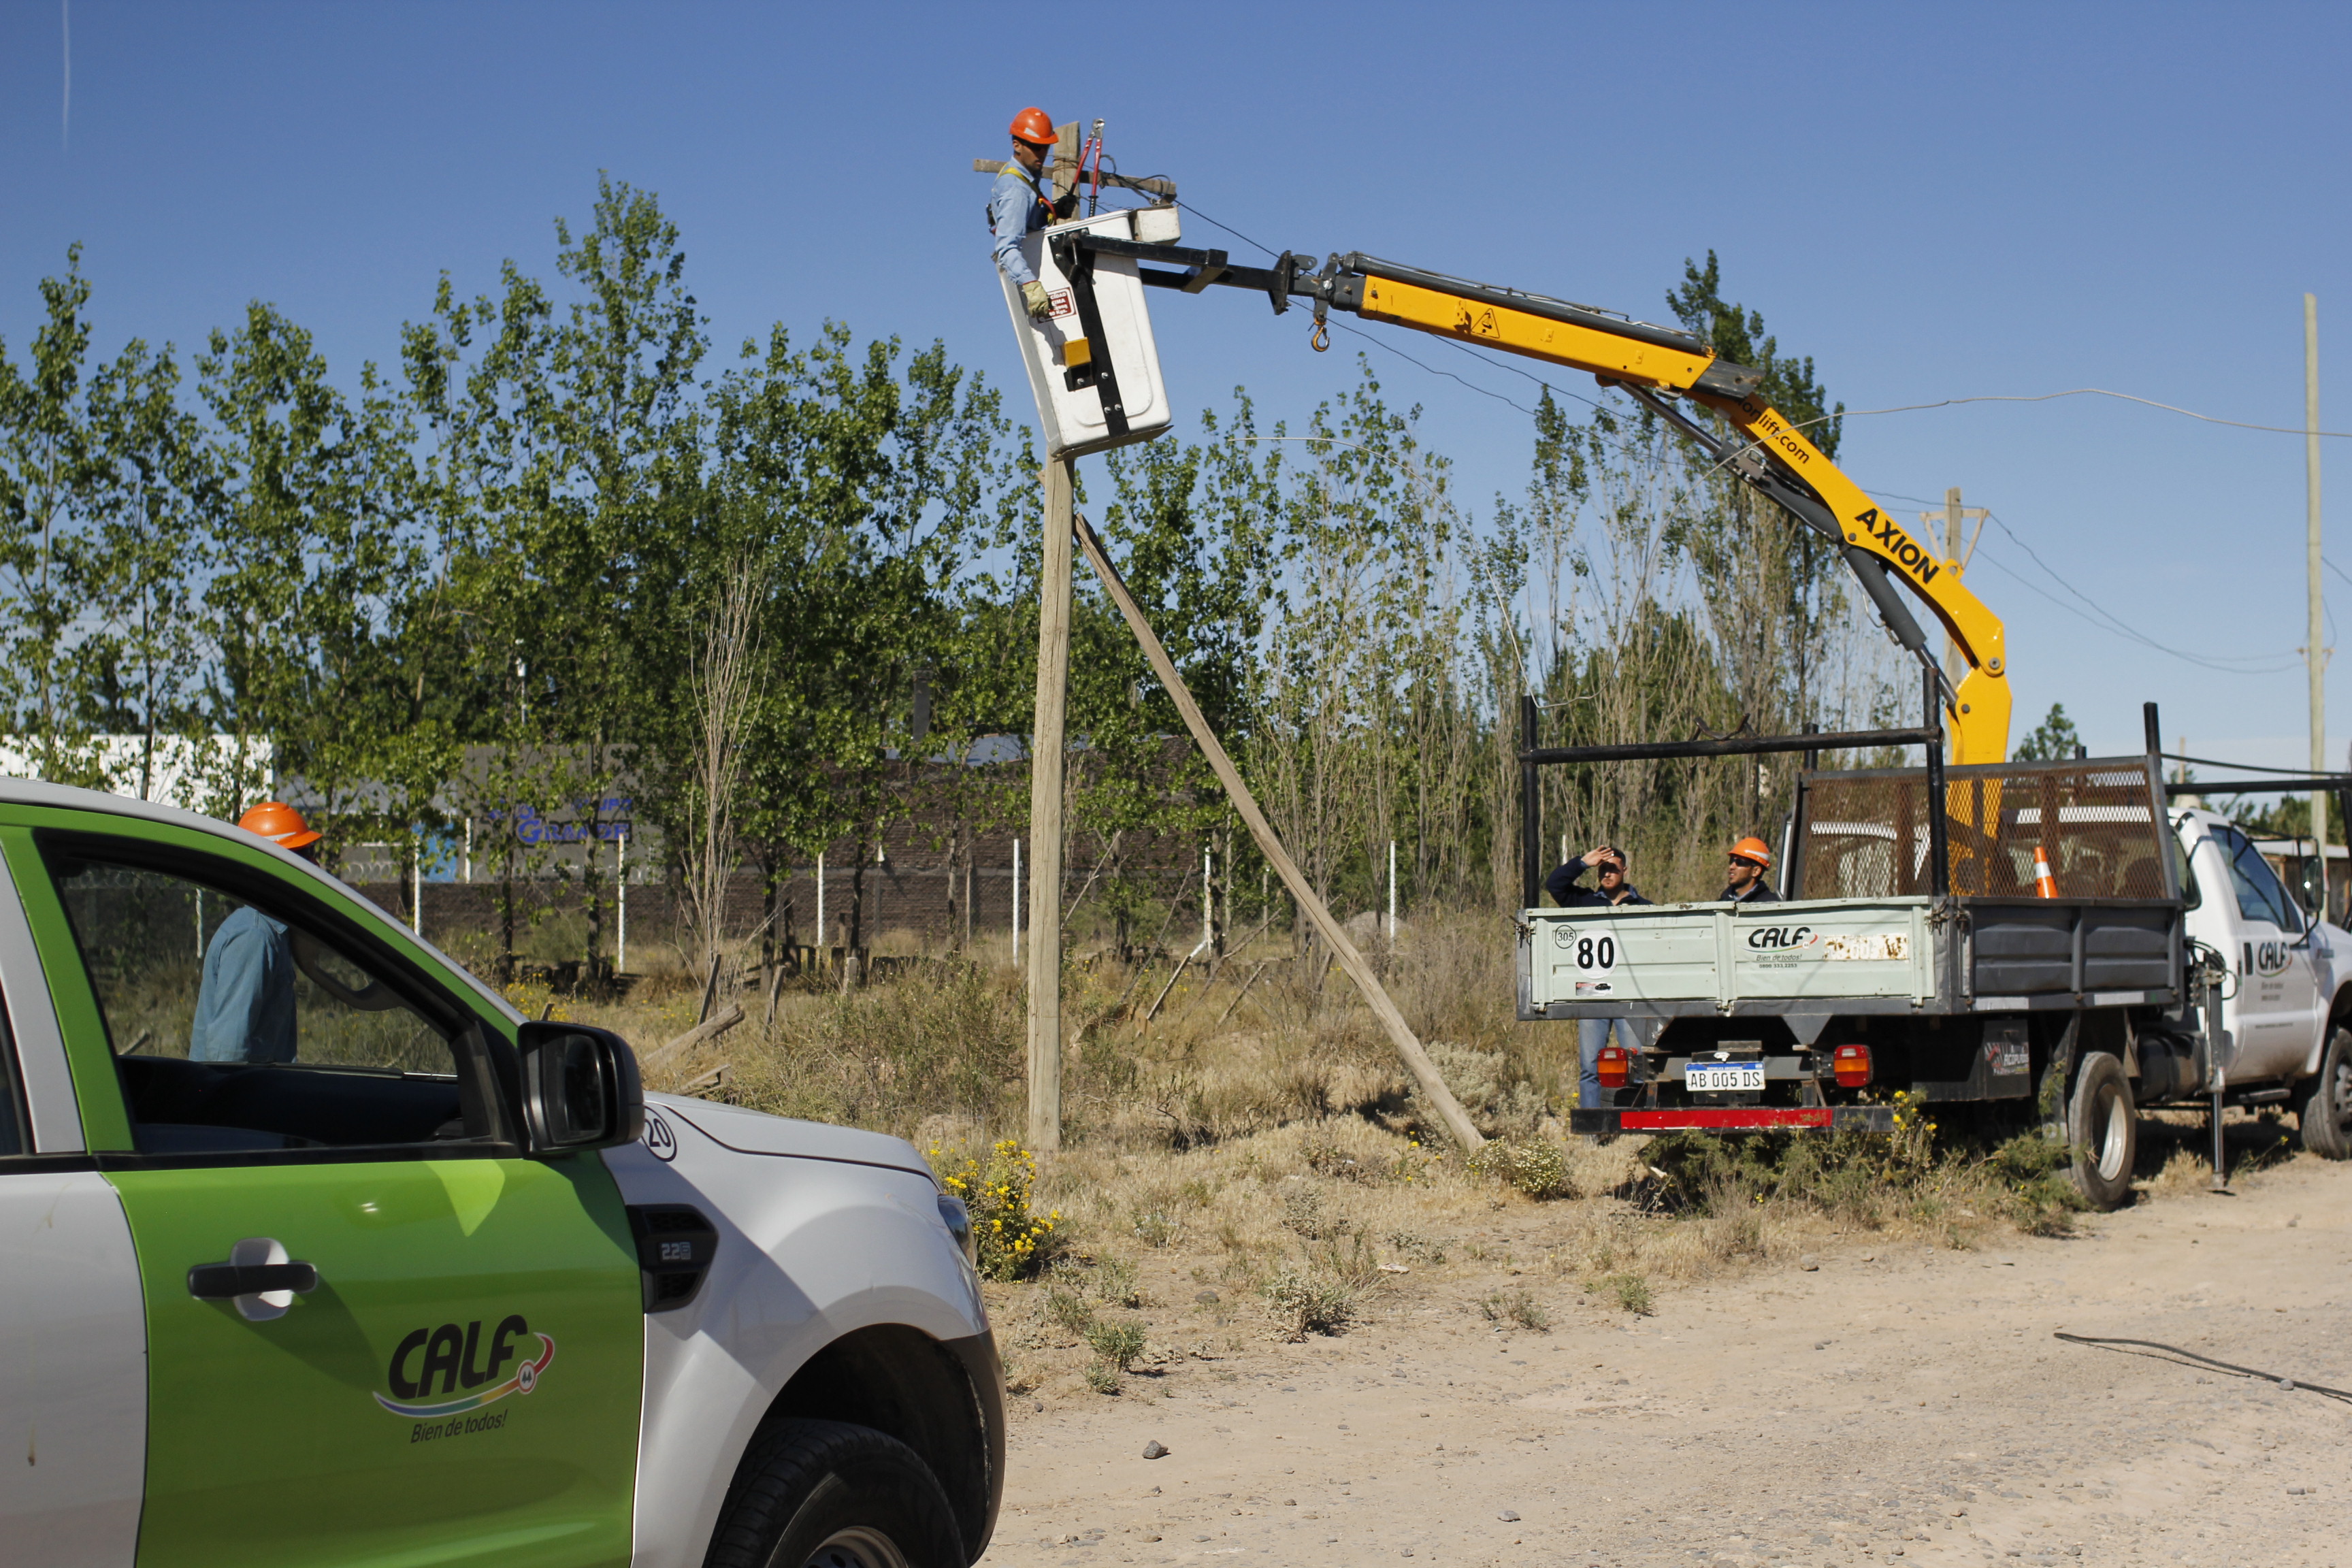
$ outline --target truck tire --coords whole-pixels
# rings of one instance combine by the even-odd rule
[[[2352,1033],[2339,1027],[2332,1030],[2315,1079],[2299,1087],[2296,1109],[2301,1141],[2307,1150],[2326,1159],[2341,1160],[2352,1156]]]
[[[2073,1156],[2073,1178],[2085,1200],[2097,1210],[2113,1210],[2128,1196],[2136,1153],[2136,1112],[2124,1065],[2114,1054],[2095,1050],[2083,1057],[2069,1106],[2066,1131]]]
[[[706,1568],[966,1568],[967,1560],[950,1505],[934,1474],[910,1448],[882,1432],[858,1426],[814,1419],[778,1421],[757,1437],[739,1469],[706,1560]]]

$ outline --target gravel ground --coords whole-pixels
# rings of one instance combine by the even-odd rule
[[[2089,1220],[2071,1239],[2006,1237],[1968,1253],[1848,1237],[1820,1251],[1813,1268],[1762,1272],[1659,1296],[1654,1316],[1629,1319],[1561,1281],[1493,1275],[1389,1288],[1372,1318],[1340,1338],[1251,1347],[1129,1381],[1125,1394],[1041,1408],[1017,1400],[1004,1510],[987,1564],[1215,1562],[1610,1564],[2053,1562],[2112,1564],[2352,1564],[2352,1399],[2278,1381],[2352,1390],[2342,1291],[2352,1256],[2352,1171],[2304,1157],[2240,1183],[2234,1196],[2188,1192]],[[1534,1284],[1554,1320],[1549,1332],[1496,1330],[1476,1310],[1482,1295]],[[1543,1210],[1497,1216],[1496,1239],[1528,1255],[1544,1245]],[[2059,1334],[2153,1342],[2172,1350],[2072,1343]]]

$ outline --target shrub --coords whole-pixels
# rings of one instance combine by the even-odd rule
[[[1479,1304],[1481,1312],[1487,1321],[1499,1323],[1507,1321],[1536,1331],[1548,1331],[1551,1322],[1548,1312],[1525,1288],[1509,1293],[1496,1292],[1482,1300]]]
[[[2010,1220],[2032,1235],[2065,1236],[2073,1231],[2073,1215],[2088,1206],[2071,1177],[2072,1152],[2066,1144],[2030,1131],[2013,1137],[1995,1148],[1984,1163],[1985,1173],[2000,1184],[2002,1205]]]
[[[1309,1332],[1337,1336],[1353,1321],[1359,1289],[1341,1279],[1318,1271],[1292,1267],[1285,1268],[1264,1287],[1262,1292],[1269,1316],[1280,1338],[1293,1342],[1304,1340]]]
[[[1056,1284],[1047,1289],[1045,1304],[1046,1315],[1072,1334],[1083,1338],[1094,1325],[1093,1309],[1081,1293]]]
[[[1315,1174],[1365,1184],[1378,1184],[1384,1174],[1378,1166],[1368,1165],[1327,1137],[1314,1137],[1303,1142],[1300,1151],[1303,1161]]]
[[[1108,1395],[1118,1395],[1122,1390],[1122,1379],[1116,1370],[1099,1362],[1086,1367],[1084,1376],[1088,1387],[1097,1394]]]
[[[979,1273],[992,1280],[1015,1280],[1032,1277],[1051,1261],[1059,1248],[1058,1209],[1040,1217],[1032,1208],[1032,1194],[1036,1173],[1036,1154],[1012,1139],[995,1142],[985,1159],[967,1154],[943,1157],[936,1147],[929,1154],[946,1191],[962,1199],[970,1209],[977,1243]]]
[[[1133,1309],[1144,1305],[1144,1296],[1139,1284],[1137,1267],[1131,1260],[1107,1255],[1098,1260],[1094,1283],[1095,1292],[1103,1302]]]
[[[1588,1291],[1611,1297],[1623,1310],[1637,1316],[1652,1314],[1654,1309],[1653,1297],[1647,1281],[1640,1274],[1618,1273],[1602,1277],[1589,1283]]]
[[[1531,1137],[1547,1111],[1544,1095],[1511,1062],[1507,1052],[1433,1040],[1424,1048],[1444,1082],[1482,1132],[1507,1137]],[[1424,1129],[1442,1129],[1444,1124],[1415,1089],[1411,1095],[1416,1122]]]
[[[1475,1174],[1490,1179],[1538,1200],[1573,1195],[1565,1151],[1557,1145],[1533,1136],[1489,1141],[1472,1155],[1469,1167]]]
[[[1086,1331],[1087,1342],[1103,1363],[1121,1373],[1127,1373],[1146,1347],[1145,1329],[1141,1322],[1129,1319],[1116,1320],[1097,1319]]]
[[[1321,1193],[1312,1185],[1300,1184],[1286,1192],[1282,1225],[1307,1241],[1315,1241],[1344,1237],[1349,1228],[1348,1220],[1327,1211]]]
[[[1400,1229],[1389,1232],[1384,1240],[1397,1253],[1416,1256],[1433,1265],[1443,1265],[1446,1260],[1446,1254],[1442,1244],[1412,1230]]]

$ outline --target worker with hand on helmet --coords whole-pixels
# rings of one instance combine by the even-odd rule
[[[1718,897],[1723,901],[1758,903],[1780,901],[1780,896],[1763,877],[1770,865],[1770,853],[1762,839],[1750,835],[1736,842],[1728,851],[1727,886]]]
[[[1546,880],[1546,891],[1563,908],[1647,905],[1651,902],[1626,881],[1627,861],[1623,851],[1611,845],[1598,845],[1556,868]],[[1580,1076],[1578,1105],[1593,1110],[1606,1104],[1598,1074],[1599,1055],[1614,1032],[1621,1045],[1629,1051],[1641,1049],[1640,1030],[1631,1018],[1586,1017],[1579,1020]],[[1586,888],[1580,882],[1588,867],[1595,872],[1596,888]]]
[[[205,951],[189,1051],[190,1059],[218,1062],[292,1062],[296,1058],[295,959],[288,926],[254,906],[241,905],[221,921]],[[271,800],[252,807],[239,819],[238,826],[316,864],[320,837],[291,805]]]
[[[1076,209],[1075,191],[1057,207],[1039,182],[1057,137],[1049,117],[1039,108],[1022,109],[1010,124],[1014,161],[1006,164],[992,186],[988,208],[995,261],[1005,276],[1020,289],[1029,316],[1039,319],[1050,313],[1051,304],[1046,289],[1033,272],[1021,249],[1021,239],[1058,217],[1066,217]]]
[[[1651,902],[1627,881],[1627,859],[1622,849],[1601,844],[1556,868],[1546,879],[1545,889],[1559,906],[1567,908],[1622,904],[1646,905]],[[1580,880],[1589,868],[1595,873],[1596,888],[1584,888]]]

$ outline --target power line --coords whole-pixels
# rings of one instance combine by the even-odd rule
[[[2292,651],[2252,656],[2208,656],[2173,647],[2147,636],[2082,592],[2053,569],[1995,512],[1988,512],[1993,523],[2044,573],[2088,610],[2079,608],[2050,595],[1991,555],[1988,560],[2021,584],[2095,626],[2147,647],[2221,673],[2249,675],[2265,675],[2284,672],[2300,662],[2301,656]],[[2236,667],[2262,661],[2263,667],[2253,669]]]

